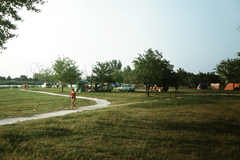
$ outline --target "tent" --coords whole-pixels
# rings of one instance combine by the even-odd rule
[[[240,87],[240,83],[228,83],[228,85],[223,89],[226,90],[230,90],[239,89]]]
[[[85,81],[81,81],[77,82],[77,83],[75,87],[74,86],[74,91],[77,92],[86,92],[87,90],[88,83]]]
[[[197,88],[197,85],[193,83],[192,82],[189,86],[189,88]]]
[[[208,84],[206,83],[200,83],[197,88],[198,89],[208,89]]]
[[[220,88],[220,83],[211,83],[211,89],[214,90],[219,90]]]

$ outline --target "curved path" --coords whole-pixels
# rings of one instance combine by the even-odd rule
[[[91,98],[79,96],[76,96],[76,98],[92,100],[96,102],[98,104],[89,106],[73,109],[75,110],[64,110],[47,113],[41,114],[37,114],[33,116],[29,117],[20,117],[5,119],[0,120],[0,125],[12,124],[15,123],[29,120],[33,120],[37,119],[53,117],[57,116],[61,116],[72,113],[80,112],[84,110],[92,110],[100,108],[106,107],[111,103],[105,100],[95,98]],[[69,97],[68,95],[64,95],[52,93],[47,92],[35,91],[30,91],[30,90],[27,92],[34,92],[47,94],[52,95],[60,96]]]

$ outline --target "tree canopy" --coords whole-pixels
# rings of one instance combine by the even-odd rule
[[[216,65],[216,69],[215,67],[216,73],[218,73],[220,77],[224,79],[228,82],[233,83],[238,83],[240,80],[240,55],[238,51],[238,55],[237,53],[238,58],[232,59],[223,60],[219,63],[221,64]]]
[[[119,78],[119,74],[121,73],[117,72],[121,69],[122,65],[121,61],[113,60],[112,61],[100,62],[96,62],[97,64],[95,65],[93,69],[93,73],[95,74],[95,82],[98,83],[102,83],[107,82],[112,83],[117,79]]]
[[[58,58],[55,62],[52,67],[54,72],[53,75],[54,75],[53,78],[54,79],[57,81],[60,81],[62,85],[62,90],[63,92],[63,88],[64,84],[68,83],[72,84],[75,83],[81,79],[82,72],[79,71],[78,66],[76,66],[75,62],[67,57],[63,57],[62,60],[59,56]]]
[[[10,31],[18,29],[17,28],[17,25],[12,22],[14,21],[22,21],[22,19],[18,14],[18,12],[24,8],[25,8],[29,11],[40,12],[40,9],[37,9],[36,6],[44,4],[47,1],[45,0],[0,0],[0,43],[0,48],[1,50],[6,49],[6,46],[5,45],[8,40],[12,38],[18,36]]]
[[[142,83],[146,84],[147,94],[148,97],[149,95],[149,90],[150,86],[157,84],[165,86],[169,81],[171,79],[171,75],[173,71],[173,65],[169,64],[171,63],[165,59],[161,59],[163,58],[162,53],[161,53],[157,50],[153,51],[151,48],[144,52],[147,54],[137,54],[139,55],[132,63],[134,64],[135,70],[134,75],[134,79],[141,82]]]

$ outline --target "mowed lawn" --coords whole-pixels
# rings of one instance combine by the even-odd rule
[[[37,93],[22,91],[18,89],[0,89],[0,119],[10,118],[17,117],[22,117],[31,116],[35,114],[44,113],[61,110],[66,110],[70,109],[71,104],[71,100],[66,97],[64,97],[49,95]],[[93,101],[81,99],[78,99],[74,104],[78,107],[88,106],[90,105],[97,104]],[[69,91],[65,93],[70,95],[70,89]]]
[[[97,97],[111,101],[112,105],[106,108],[70,114],[65,116],[31,121],[27,121],[10,125],[0,126],[0,155],[1,159],[235,159],[239,159],[240,155],[240,97],[237,92],[228,92],[235,95],[218,95],[214,93],[209,94],[204,91],[204,93],[186,92],[179,92],[176,100],[174,92],[162,93],[151,93],[150,97],[146,97],[144,92],[119,93],[115,92],[107,93],[77,93],[77,95],[93,97]],[[21,101],[18,103],[30,103],[28,98],[26,101]],[[11,92],[16,90],[8,90]],[[62,92],[55,90],[54,92]],[[2,100],[0,103],[2,108]],[[42,94],[37,95],[42,96]]]

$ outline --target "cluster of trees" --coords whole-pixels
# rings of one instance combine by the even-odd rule
[[[110,61],[102,62],[96,62],[96,65],[93,66],[91,75],[84,74],[86,78],[85,80],[91,83],[99,84],[105,82],[114,83],[118,82],[122,83],[143,84],[147,85],[147,91],[149,95],[149,87],[154,85],[161,86],[178,86],[195,87],[200,83],[221,83],[225,84],[228,82],[238,83],[240,80],[240,52],[237,53],[238,58],[232,59],[222,60],[221,63],[216,65],[215,72],[211,72],[205,73],[200,72],[196,74],[185,71],[183,68],[178,68],[176,72],[173,69],[174,66],[168,61],[164,59],[162,53],[157,50],[153,51],[150,47],[144,54],[138,54],[138,57],[133,60],[133,69],[128,65],[122,69],[122,65],[121,61],[114,60]],[[73,84],[82,79],[83,72],[79,70],[78,67],[74,61],[66,57],[58,57],[58,59],[53,63],[51,68],[44,69],[37,64],[37,71],[31,68],[30,67],[30,71],[34,74],[33,78],[28,78],[24,75],[22,75],[18,78],[11,79],[10,75],[6,78],[0,76],[0,81],[8,81],[12,80],[19,81],[33,81],[33,85],[38,81],[51,83],[60,82],[63,87],[65,83]]]
[[[149,87],[154,85],[161,86],[177,86],[196,87],[200,83],[221,83],[225,84],[228,82],[238,83],[240,80],[240,52],[237,58],[233,59],[222,60],[221,63],[216,65],[215,72],[211,72],[205,73],[200,72],[196,74],[185,71],[183,68],[178,68],[176,72],[173,70],[174,66],[170,62],[163,58],[162,53],[157,50],[153,50],[150,48],[143,54],[138,54],[138,57],[133,60],[133,69],[128,65],[122,69],[122,65],[121,61],[117,60],[108,61],[104,62],[96,62],[96,65],[93,66],[91,75],[87,75],[85,72],[85,80],[92,84],[100,84],[106,82],[110,83],[114,83],[118,82],[121,83],[142,84],[146,85],[147,96],[149,93]],[[60,82],[62,86],[62,92],[64,84],[74,84],[78,81],[82,79],[83,72],[79,70],[79,69],[75,62],[67,57],[58,57],[58,59],[54,61],[51,68],[44,69],[37,64],[37,71],[31,68],[30,67],[30,71],[34,74],[33,78],[28,78],[24,75],[21,75],[20,78],[16,78],[13,80],[20,81],[33,81],[33,85],[38,81],[52,83]],[[12,80],[10,76],[6,77],[0,77],[0,81],[8,80]]]
[[[32,85],[33,83],[34,85],[34,80],[33,78],[29,78],[25,75],[21,75],[20,77],[11,78],[11,76],[6,77],[8,78],[0,76],[0,84],[3,85],[22,85],[24,83],[28,83]],[[44,82],[39,79],[37,79],[36,84],[38,84],[39,85],[43,83]]]
[[[240,81],[240,52],[237,52],[237,58],[224,60],[221,61],[220,64],[216,65],[216,68],[213,70],[216,70],[216,73],[218,73],[222,80],[226,82],[226,83],[228,82],[235,83],[239,83]]]

